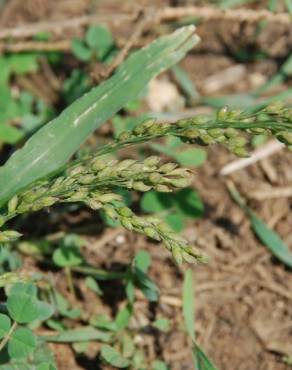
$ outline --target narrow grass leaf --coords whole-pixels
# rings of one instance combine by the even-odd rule
[[[272,253],[276,257],[282,262],[289,267],[292,268],[292,252],[290,252],[288,247],[284,243],[277,233],[269,228],[254,212],[250,211],[249,216],[251,221],[251,225],[254,232],[259,239]]]
[[[11,327],[11,322],[10,318],[6,315],[4,314],[0,314],[0,339],[2,339],[9,331]]]
[[[194,294],[193,277],[192,270],[188,269],[187,269],[184,276],[183,291],[183,310],[184,320],[187,332],[192,340],[194,341],[195,339],[195,309]]]
[[[48,336],[44,337],[45,340],[49,342],[66,343],[80,342],[87,341],[93,341],[95,340],[105,342],[109,342],[112,338],[111,334],[93,328],[88,326],[84,327],[74,329],[68,330],[67,330],[56,335]]]
[[[217,370],[217,369],[206,355],[199,346],[195,345],[194,345],[192,350],[193,352],[193,357],[196,363],[196,367],[195,370]]]
[[[198,43],[198,38],[194,33],[194,25],[179,29],[170,35],[159,38],[147,47],[131,55],[120,67],[115,75],[89,92],[79,99],[75,101],[56,118],[43,127],[27,141],[26,145],[15,153],[0,169],[0,207],[15,194],[33,182],[54,172],[66,163],[72,155],[93,131],[102,125],[107,119],[111,117],[129,101],[133,100],[153,77],[180,61],[191,48]]]
[[[118,352],[112,347],[108,345],[105,345],[101,347],[101,356],[104,361],[113,366],[119,368],[125,368],[129,366],[130,362],[126,359]]]
[[[186,94],[188,98],[194,99],[199,97],[198,91],[197,91],[193,82],[190,78],[186,71],[181,67],[177,65],[172,68],[172,72],[173,72],[175,78],[179,84],[182,91]]]

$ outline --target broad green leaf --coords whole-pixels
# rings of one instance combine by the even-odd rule
[[[147,272],[151,264],[151,257],[149,253],[145,250],[140,250],[136,255],[134,258],[134,262],[135,266],[145,273]]]
[[[173,205],[173,197],[168,194],[160,193],[153,191],[148,191],[142,196],[141,203],[142,210],[145,212],[154,213],[160,212],[168,209],[172,207]]]
[[[118,352],[112,347],[108,345],[103,345],[101,348],[101,356],[104,361],[113,366],[119,368],[124,368],[129,366],[130,362],[126,359]]]
[[[170,329],[170,321],[166,318],[158,318],[153,322],[152,326],[159,330],[163,332],[168,332]]]
[[[7,303],[7,307],[9,314],[13,320],[19,323],[29,323],[37,319],[39,314],[38,305],[36,298],[26,293],[22,293],[18,294],[12,294],[8,296]]]
[[[133,312],[133,307],[131,304],[127,304],[126,306],[119,311],[115,320],[115,323],[118,329],[121,330],[127,327],[128,324],[132,316]]]
[[[184,229],[185,225],[185,219],[184,215],[180,212],[175,211],[177,212],[172,212],[166,215],[164,218],[165,221],[171,228],[172,229],[177,232],[181,232]]]
[[[202,165],[206,160],[207,158],[207,151],[201,148],[190,148],[179,152],[174,156],[177,161],[178,162],[183,166],[198,167]]]
[[[85,62],[90,60],[92,56],[92,52],[88,46],[81,40],[77,39],[74,39],[71,45],[72,51],[76,58],[80,60]]]
[[[25,293],[34,297],[36,297],[37,293],[37,288],[35,284],[29,283],[17,283],[13,285],[12,286],[9,291],[8,295],[14,294],[16,295]]]
[[[135,349],[134,337],[133,339],[129,334],[124,334],[121,339],[122,349],[122,355],[127,358],[129,358],[133,356]]]
[[[292,15],[292,1],[290,0],[284,0],[286,7],[290,15]]]
[[[103,294],[103,293],[99,285],[95,279],[90,276],[88,276],[87,278],[86,276],[85,282],[86,286],[93,291],[99,296],[102,296]]]
[[[143,293],[148,299],[150,301],[157,301],[159,296],[159,289],[153,281],[141,270],[137,268],[135,268],[136,285]]]
[[[193,218],[197,218],[202,217],[204,210],[204,205],[198,193],[194,190],[190,188],[186,188],[181,190],[174,195],[174,197],[178,210],[186,217]]]
[[[56,370],[54,355],[52,351],[49,347],[46,342],[45,342],[38,337],[36,339],[36,348],[29,355],[29,360],[25,358],[9,359],[6,352],[1,352],[0,357],[1,355],[0,362],[1,363],[0,368],[2,370],[38,370],[43,368],[40,366],[49,365],[50,363],[51,367],[45,367],[42,369],[50,370]],[[7,364],[8,359],[10,364]]]
[[[39,365],[38,365],[36,369],[37,370],[57,370],[55,366],[50,363],[44,363]]]
[[[44,337],[48,342],[67,343],[77,342],[92,341],[96,341],[109,342],[112,338],[111,334],[100,330],[95,329],[89,326],[78,328],[64,331],[59,334]]]
[[[154,361],[152,364],[152,368],[150,369],[155,370],[169,370],[168,366],[165,363],[165,362],[158,360]]]
[[[116,332],[118,329],[116,323],[117,322],[112,321],[110,317],[108,315],[104,314],[101,314],[96,317],[92,319],[91,318],[90,324],[99,329],[109,331]]]
[[[14,144],[18,142],[24,135],[22,131],[13,126],[6,124],[0,123],[0,142],[4,142],[10,144]]]
[[[282,262],[286,265],[292,268],[292,253],[289,249],[281,239],[277,233],[269,228],[256,214],[251,211],[249,215],[250,217],[252,229],[261,242]]]
[[[188,269],[187,269],[184,276],[183,291],[183,312],[185,324],[186,329],[190,337],[194,342],[195,339],[195,311],[194,294],[193,277],[192,270]]]
[[[110,31],[106,28],[102,26],[91,26],[88,30],[85,36],[85,39],[87,44],[91,49],[95,49],[97,51],[97,55],[99,60],[103,60],[108,54],[112,49],[114,46],[114,42],[113,37]]]
[[[11,336],[9,341],[8,344],[8,352],[11,358],[18,359],[18,358],[22,358],[27,356],[32,352],[33,352],[36,347],[36,338],[30,329],[22,327],[16,329]]]
[[[133,357],[131,363],[132,361],[132,367],[133,365],[134,369],[139,369],[143,370],[147,368],[147,366],[145,363],[145,354],[143,350],[136,349]]]
[[[83,261],[83,258],[79,251],[76,247],[72,246],[73,247],[67,247],[63,246],[61,247],[56,249],[53,254],[53,260],[56,265],[60,267],[71,267],[80,265]]]
[[[46,302],[42,301],[37,301],[37,305],[38,313],[37,320],[42,321],[44,321],[51,317],[54,313],[54,306]]]
[[[15,194],[33,182],[55,171],[67,162],[72,155],[93,131],[102,125],[107,119],[111,117],[129,101],[135,98],[151,79],[183,58],[186,53],[198,42],[193,25],[179,29],[169,36],[161,37],[147,47],[131,55],[120,67],[115,75],[89,92],[66,108],[58,117],[47,124],[29,139],[24,147],[16,152],[0,169],[0,207]]]
[[[38,55],[34,53],[15,53],[15,54],[8,55],[7,60],[11,68],[11,71],[18,75],[30,73],[28,72],[36,72],[38,68]]]
[[[11,327],[11,322],[10,318],[6,315],[4,314],[0,314],[0,339],[1,339],[6,336],[9,331]]]
[[[211,361],[205,354],[199,346],[195,345],[194,345],[192,350],[193,352],[193,358],[195,363],[196,369],[197,370],[217,370],[217,368],[213,365]]]

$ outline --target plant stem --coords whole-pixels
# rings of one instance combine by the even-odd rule
[[[64,270],[66,276],[69,289],[71,295],[74,300],[75,302],[76,300],[76,295],[74,286],[71,272],[71,268],[69,267],[65,267]]]
[[[18,325],[16,321],[14,321],[9,331],[5,337],[4,337],[0,343],[0,353],[5,346],[9,340],[11,336],[17,327],[17,325]]]

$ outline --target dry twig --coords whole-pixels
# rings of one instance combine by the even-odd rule
[[[162,22],[172,21],[191,16],[208,20],[218,20],[223,19],[231,21],[257,23],[262,20],[284,24],[290,27],[291,23],[291,15],[284,13],[274,13],[267,10],[237,9],[233,9],[225,10],[208,6],[201,7],[195,6],[190,6],[186,7],[166,7],[157,12],[154,18]],[[125,13],[118,14],[96,15],[87,15],[64,20],[40,22],[21,25],[16,27],[7,28],[0,30],[0,39],[12,38],[17,39],[21,39],[29,37],[41,32],[51,32],[55,34],[62,34],[67,29],[72,29],[99,23],[108,23],[117,24],[135,19],[135,14]]]
[[[264,158],[266,158],[271,155],[283,149],[284,145],[278,141],[274,140],[272,140],[265,145],[258,149],[254,151],[250,157],[237,160],[234,161],[226,165],[221,169],[220,174],[220,175],[224,176],[229,175],[234,172],[249,166],[255,163]]]

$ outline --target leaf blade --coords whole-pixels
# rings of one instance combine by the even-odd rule
[[[56,118],[50,122],[29,139],[23,148],[17,151],[0,170],[0,207],[15,194],[33,182],[48,175],[63,166],[77,149],[94,130],[99,127],[109,118],[124,106],[128,101],[133,100],[149,81],[158,74],[180,60],[199,40],[194,33],[194,27],[189,26],[181,29],[170,35],[161,38],[155,41],[147,47],[131,55],[123,64],[115,75],[108,80],[96,87],[79,99],[75,101]]]

